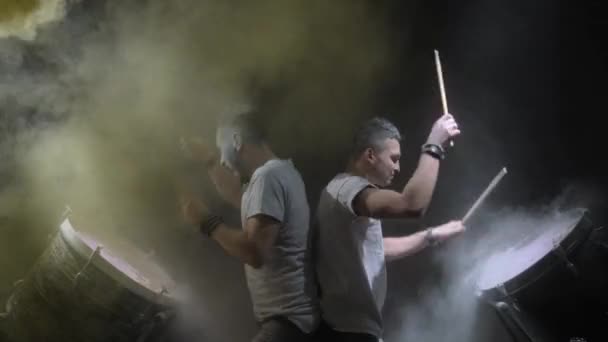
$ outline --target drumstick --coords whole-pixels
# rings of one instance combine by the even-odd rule
[[[507,172],[507,170],[504,166],[500,171],[494,178],[485,190],[473,205],[468,211],[462,220],[463,224],[468,220],[481,204],[489,194],[497,185]]]
[[[435,61],[437,72],[438,79],[440,90],[442,103],[444,114],[445,114],[449,113],[448,109],[447,100],[444,84],[443,75],[440,59],[439,55],[438,50],[434,50],[435,56]]]
[[[441,64],[439,55],[438,50],[434,50],[435,58],[435,62],[436,66],[439,85],[444,115],[449,113],[448,109],[447,100],[445,89]],[[454,147],[454,144],[452,140],[450,140],[450,146]]]

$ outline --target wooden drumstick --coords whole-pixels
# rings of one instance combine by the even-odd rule
[[[439,85],[444,115],[449,113],[448,109],[447,100],[445,89],[441,64],[439,55],[438,50],[434,50],[435,58],[435,62],[436,66]],[[451,139],[450,141],[450,146],[453,147],[454,145],[453,141]]]
[[[466,224],[466,222],[472,215],[477,209],[489,194],[497,185],[507,172],[506,167],[503,167],[500,171],[494,178],[485,190],[473,205],[468,211],[462,220],[463,224]]]

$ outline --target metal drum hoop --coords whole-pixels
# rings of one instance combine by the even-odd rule
[[[576,266],[569,260],[569,256],[575,252],[577,248],[583,244],[589,236],[593,228],[585,209],[581,214],[580,218],[573,224],[572,229],[547,253],[527,268],[503,283],[497,284],[494,287],[482,289],[478,289],[478,295],[487,300],[494,302],[504,301],[513,302],[514,297],[521,291],[527,288],[560,265],[566,264],[571,271],[576,273]]]
[[[118,269],[103,257],[92,257],[90,261],[96,267],[129,290],[153,303],[168,307],[175,305],[175,300],[170,297],[161,289],[157,292],[141,284],[123,272]],[[68,246],[85,258],[92,256],[95,251],[81,239],[67,217],[60,225],[60,234]]]

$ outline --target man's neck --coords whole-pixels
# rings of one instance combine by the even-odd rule
[[[346,172],[350,174],[355,176],[359,176],[367,179],[367,175],[363,166],[358,160],[352,160],[347,164],[346,171]]]
[[[260,167],[267,163],[270,160],[278,158],[274,153],[267,145],[263,144],[263,145],[252,147],[250,151],[248,151],[247,166],[248,164],[248,179],[250,179],[255,171]]]

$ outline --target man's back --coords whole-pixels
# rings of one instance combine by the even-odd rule
[[[250,217],[261,214],[269,216],[282,223],[277,238],[265,263],[260,269],[245,265],[248,285],[251,295],[257,320],[264,320],[279,315],[287,318],[303,330],[310,333],[318,324],[318,313],[315,286],[308,243],[309,237],[309,221],[310,211],[306,196],[305,186],[300,174],[291,161],[274,159],[267,162],[254,172],[242,198],[241,214],[243,223]]]
[[[357,216],[352,208],[352,201],[359,192],[367,187],[373,186],[365,178],[339,173],[322,192],[317,213],[318,227],[316,243],[316,264],[321,292],[321,307],[324,320],[337,331],[365,333],[380,337],[382,333],[381,309],[384,301],[386,290],[386,275],[381,224],[379,220]]]

